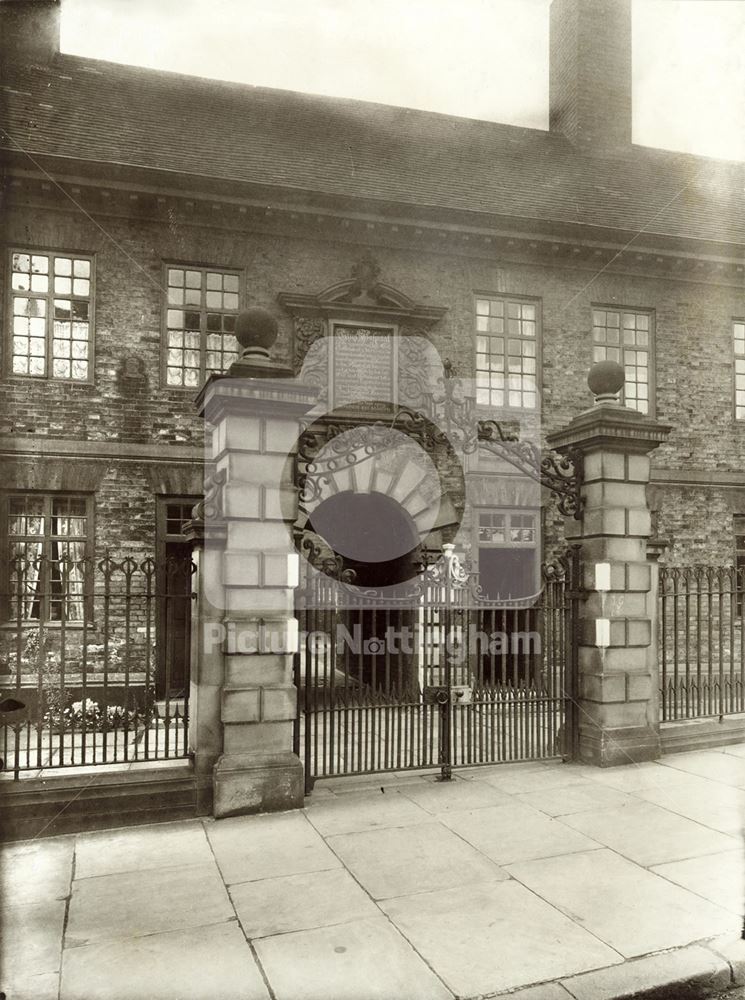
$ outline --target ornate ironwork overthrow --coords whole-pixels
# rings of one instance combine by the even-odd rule
[[[480,446],[542,484],[558,497],[558,509],[565,516],[580,519],[582,507],[580,488],[582,472],[582,457],[578,451],[564,454],[544,450],[531,441],[521,440],[517,431],[507,429],[496,420],[478,418],[474,399],[463,394],[452,363],[447,359],[443,362],[444,374],[437,379],[440,391],[422,390],[423,412],[434,426],[443,429],[437,433],[443,440],[450,439],[466,454],[474,453]]]
[[[580,491],[582,471],[582,455],[576,451],[567,454],[545,451],[530,441],[521,441],[503,431],[498,422],[491,420],[480,420],[478,424],[478,441],[489,451],[538,481],[558,497],[558,510],[566,517],[580,518],[583,503]]]
[[[399,405],[390,421],[379,420],[361,425],[337,422],[319,422],[306,429],[300,438],[298,452],[298,479],[301,507],[319,499],[337,471],[388,449],[395,442],[392,432],[399,431],[416,440],[430,453],[439,447],[449,447],[463,454],[473,454],[480,446],[543,485],[558,497],[558,510],[565,516],[580,519],[582,508],[580,489],[582,476],[582,455],[576,451],[563,454],[542,449],[532,441],[520,439],[518,430],[508,429],[496,420],[478,418],[474,398],[464,395],[451,361],[444,360],[444,374],[437,379],[439,390],[433,392],[422,378],[416,392],[417,409]],[[316,459],[325,446],[329,449],[321,462]]]
[[[299,440],[297,456],[299,496],[299,504],[304,507],[320,498],[325,486],[330,485],[336,472],[354,465],[367,458],[384,452],[394,445],[396,436],[394,427],[382,421],[375,421],[374,423],[357,425],[353,424],[328,422],[314,424],[302,433]],[[328,447],[328,452],[320,461],[317,457],[324,447]]]

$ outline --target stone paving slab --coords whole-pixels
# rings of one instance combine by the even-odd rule
[[[655,951],[686,945],[706,937],[739,932],[738,919],[722,909],[638,866],[610,850],[601,850],[509,865],[507,871],[542,898],[573,918],[625,957],[631,958]]]
[[[519,801],[552,817],[559,817],[584,812],[627,806],[636,801],[631,796],[612,787],[588,780],[581,783],[575,783],[522,794],[515,796]]]
[[[119,830],[79,835],[77,839],[76,856],[76,879],[101,875],[187,865],[197,865],[211,863],[213,859],[211,850],[202,823],[198,821],[171,823],[142,828],[138,837],[132,838],[130,830]]]
[[[700,824],[648,802],[638,802],[619,808],[585,812],[563,817],[563,823],[645,867],[671,861],[736,849],[740,845],[737,839],[710,829]]]
[[[214,864],[121,873],[74,881],[65,938],[65,948],[71,948],[114,938],[138,936],[220,922],[234,917],[234,912],[225,887]]]
[[[742,915],[745,910],[745,852],[741,846],[736,850],[655,866],[652,871],[668,880],[737,915]]]
[[[206,829],[218,867],[227,884],[340,867],[341,863],[331,851],[303,813],[297,812],[253,817],[249,822],[244,817],[206,823]]]
[[[648,788],[658,788],[667,789],[678,783],[686,783],[689,773],[655,762],[645,762],[640,764],[605,768],[594,768],[578,765],[587,779],[608,785],[622,791],[632,793]],[[576,765],[569,765],[574,769]]]
[[[458,810],[505,805],[514,805],[514,798],[502,792],[483,781],[466,781],[457,777],[450,784],[440,781],[433,777],[424,782],[408,784],[401,789],[403,795],[432,815]]]
[[[517,802],[509,808],[485,808],[444,813],[440,818],[441,822],[496,863],[502,865],[524,860],[561,855],[587,850],[600,846],[593,840],[525,804]]]
[[[404,897],[383,902],[382,907],[396,925],[458,997],[468,997],[505,990],[533,982],[552,979],[623,961],[622,957],[572,920],[517,882],[509,881],[469,887],[467,892],[457,888]]]
[[[383,916],[368,920],[356,921],[338,926],[298,932],[262,939],[255,944],[256,951],[278,1000],[386,1000],[452,1000],[452,995],[411,946]]]
[[[59,988],[59,974],[55,972],[46,974],[23,976],[12,979],[3,974],[2,984],[5,991],[10,1000],[58,1000]]]
[[[528,792],[560,787],[581,782],[586,778],[582,769],[570,767],[551,767],[545,766],[541,768],[519,770],[513,773],[508,767],[503,771],[492,769],[484,770],[483,776],[476,779],[486,782],[501,791],[512,794],[523,794]]]
[[[230,887],[230,895],[245,935],[250,939],[344,923],[348,921],[377,916],[379,911],[370,898],[346,870],[339,868],[324,871],[262,880],[238,884]]]
[[[745,760],[732,755],[716,751],[698,751],[700,752],[671,755],[664,762],[664,766],[674,770],[681,771],[696,775],[734,787],[745,788]]]
[[[678,780],[669,787],[657,787],[641,790],[636,793],[638,797],[722,833],[740,836],[745,825],[745,791],[734,787],[706,779],[696,775],[686,774],[684,782]]]
[[[269,994],[260,971],[237,923],[233,921],[210,926],[124,939],[65,950],[59,1000],[187,1000],[269,1000]]]
[[[0,915],[2,930],[0,937],[0,966],[3,988],[19,980],[59,972],[61,947],[66,905],[64,900],[15,905],[5,899]]]
[[[330,837],[328,843],[347,868],[375,900],[453,886],[465,886],[484,880],[491,881],[508,878],[502,870],[457,836],[439,824],[431,823]]]
[[[66,898],[70,892],[75,844],[74,837],[62,837],[47,841],[33,841],[9,844],[0,851],[0,899],[5,903],[18,905]]]
[[[312,797],[307,812],[308,819],[319,833],[325,837],[337,834],[350,833],[371,829],[389,827],[400,827],[431,820],[431,815],[395,788],[382,793],[379,788],[371,787],[366,790],[314,801]]]

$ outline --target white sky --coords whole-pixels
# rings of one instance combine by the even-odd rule
[[[63,0],[62,51],[110,60],[259,85],[370,100],[546,129],[548,116],[548,0]],[[745,161],[745,0],[633,0],[634,142]]]

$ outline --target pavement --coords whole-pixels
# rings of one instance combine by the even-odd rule
[[[302,811],[215,821],[206,819],[22,842],[1,849],[2,927],[0,986],[9,1000],[427,1000],[496,996],[512,992],[520,1000],[607,1000],[667,986],[666,998],[712,995],[745,985],[745,944],[739,941],[745,902],[745,745],[666,757],[662,762],[606,769],[554,762],[491,766],[458,771],[448,784],[430,774],[409,773],[319,781]]]

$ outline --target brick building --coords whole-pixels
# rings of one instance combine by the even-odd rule
[[[478,398],[509,419],[540,407],[544,432],[559,428],[592,403],[585,379],[593,360],[616,359],[626,367],[625,403],[673,426],[669,439],[655,454],[651,503],[670,561],[732,561],[745,545],[745,352],[743,165],[634,145],[631,136],[631,0],[554,0],[551,10],[550,129],[542,131],[366,103],[238,85],[60,54],[58,2],[2,3],[0,107],[2,198],[0,444],[4,557],[27,551],[142,558],[184,552],[180,529],[203,490],[203,426],[193,402],[207,375],[226,370],[235,358],[234,318],[251,305],[269,310],[280,325],[274,358],[298,369],[309,340],[340,322],[377,322],[424,332],[441,355],[477,381]],[[519,537],[530,543],[539,520],[518,521],[517,506],[490,497],[488,476],[482,477],[473,540],[501,549]],[[61,617],[52,583],[45,597],[23,597],[22,627]],[[373,258],[379,268],[371,312],[353,274],[355,264]],[[560,517],[546,494],[543,518],[548,546],[561,537]],[[185,657],[185,622],[178,615],[170,652],[173,670]],[[77,614],[74,597],[65,611],[70,625]]]

